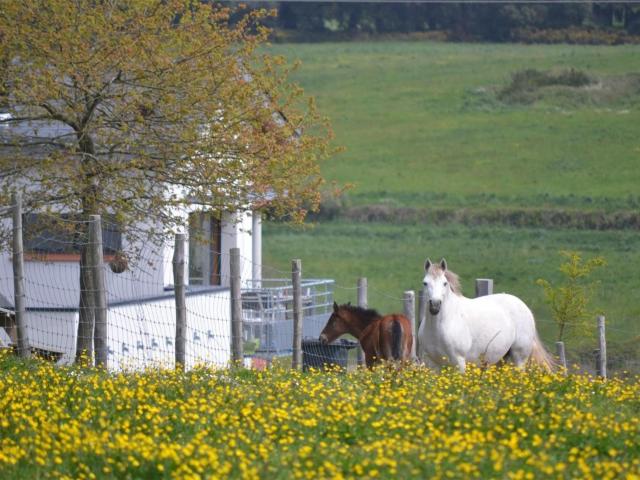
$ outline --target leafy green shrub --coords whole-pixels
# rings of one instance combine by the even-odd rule
[[[546,301],[551,307],[553,318],[558,327],[557,341],[563,341],[566,334],[570,331],[574,333],[583,335],[593,331],[593,320],[597,312],[590,308],[590,303],[596,283],[589,280],[589,276],[596,268],[604,266],[606,263],[603,257],[599,256],[584,261],[580,253],[575,251],[563,251],[559,253],[567,260],[558,267],[564,277],[562,283],[555,286],[548,281],[540,278],[536,283],[543,287]]]
[[[512,75],[510,83],[500,90],[497,95],[498,99],[507,103],[531,103],[537,99],[537,93],[543,88],[556,86],[563,87],[580,88],[594,83],[593,79],[583,71],[572,68],[557,73],[535,70],[537,69],[526,69],[514,72]]]

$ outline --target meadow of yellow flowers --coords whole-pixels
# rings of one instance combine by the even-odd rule
[[[42,361],[22,362],[6,354],[0,354],[0,475],[3,479],[20,478],[277,478],[504,478],[523,479],[556,478],[640,478],[640,381],[636,379],[602,381],[579,374],[551,374],[535,370],[521,372],[509,367],[484,369],[470,368],[464,376],[452,371],[437,374],[416,366],[398,371],[384,366],[374,370],[311,372],[197,369],[186,373],[158,369],[141,373],[114,374],[78,367],[61,368]]]

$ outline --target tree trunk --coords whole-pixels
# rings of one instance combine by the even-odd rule
[[[79,306],[79,320],[77,332],[76,355],[76,363],[86,363],[93,366],[94,349],[93,344],[95,321],[95,310],[94,285],[90,263],[89,240],[89,227],[88,223],[83,222],[78,224],[81,241],[79,285],[80,289]],[[96,213],[97,185],[90,167],[85,175],[86,187],[81,194],[82,220],[88,220],[91,214]],[[86,169],[95,152],[94,144],[90,135],[77,132],[80,151],[89,154],[82,160]]]
[[[89,261],[89,252],[88,245],[84,244],[81,248],[79,286],[80,284],[79,315],[79,320],[77,334],[76,363],[91,363],[93,356],[93,336],[95,320],[94,315],[94,297],[93,292],[94,288]]]
[[[559,328],[559,332],[558,336],[557,341],[563,341],[563,337],[566,323],[563,320],[560,324]]]

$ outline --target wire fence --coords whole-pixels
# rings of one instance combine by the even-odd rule
[[[202,242],[195,237],[190,238],[184,267],[186,279],[184,305],[187,321],[181,338],[177,333],[174,249],[173,239],[155,243],[142,235],[124,235],[112,219],[102,218],[102,262],[98,266],[104,276],[104,291],[106,302],[106,364],[110,370],[135,370],[153,367],[176,367],[177,342],[184,342],[184,367],[189,369],[201,364],[227,367],[233,357],[232,304],[230,254],[221,250],[224,241]],[[95,311],[96,286],[88,273],[95,265],[83,257],[94,243],[89,234],[91,221],[64,214],[41,213],[25,215],[22,229],[24,266],[23,283],[28,345],[32,352],[60,363],[72,363],[78,360],[79,352],[84,351],[91,357],[96,355],[96,333],[99,323]],[[238,300],[241,306],[241,341],[244,366],[262,368],[275,362],[290,362],[295,349],[295,295],[290,272],[254,261],[245,247],[240,255],[241,287]],[[304,368],[337,364],[344,367],[356,365],[357,338],[343,339],[331,345],[322,345],[317,338],[331,315],[335,295],[358,303],[358,285],[340,285],[332,279],[302,277],[300,289],[301,345]],[[17,339],[15,275],[12,252],[6,249],[0,253],[0,346],[16,346]],[[637,344],[621,350],[617,345],[607,353],[612,370],[640,372]],[[592,370],[597,356],[594,348],[581,346],[579,351],[568,349],[567,358]],[[405,299],[400,292],[389,292],[369,287],[370,304],[391,300],[401,308]],[[619,328],[614,325],[606,328],[621,331],[629,340],[637,339],[639,332]],[[538,324],[552,325],[550,320],[537,319]]]
[[[89,272],[96,267],[86,255],[94,246],[90,237],[91,220],[60,214],[42,213],[23,215],[23,282],[27,340],[31,352],[60,363],[69,364],[79,360],[80,351],[91,359],[98,356],[97,341],[98,320],[95,302],[97,287]],[[177,342],[181,341],[177,333],[174,249],[173,241],[153,242],[141,235],[123,235],[114,221],[104,217],[101,223],[103,261],[97,266],[104,278],[104,292],[106,303],[106,365],[113,370],[133,370],[154,367],[175,367]],[[184,333],[184,367],[191,368],[200,364],[228,366],[232,357],[230,254],[218,249],[221,243],[202,241],[194,235],[190,242],[183,267],[186,275],[184,307],[187,320]],[[289,273],[255,263],[245,254],[241,259],[242,341],[246,365],[261,368],[280,358],[291,357],[294,347],[293,341],[294,294]],[[303,337],[306,341],[317,338],[328,317],[333,301],[333,281],[328,279],[303,279],[301,286]],[[11,251],[5,248],[0,254],[0,345],[16,346],[17,338],[14,265]],[[263,269],[280,278],[261,278]],[[252,278],[256,271],[260,272],[260,278]]]

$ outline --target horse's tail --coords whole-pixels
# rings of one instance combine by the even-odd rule
[[[403,353],[403,327],[398,319],[394,319],[392,323],[391,332],[391,336],[392,358],[395,360],[402,360],[404,356]]]
[[[553,371],[557,366],[557,364],[553,357],[545,348],[536,330],[535,333],[532,352],[530,357],[530,361],[535,364],[549,371]]]

